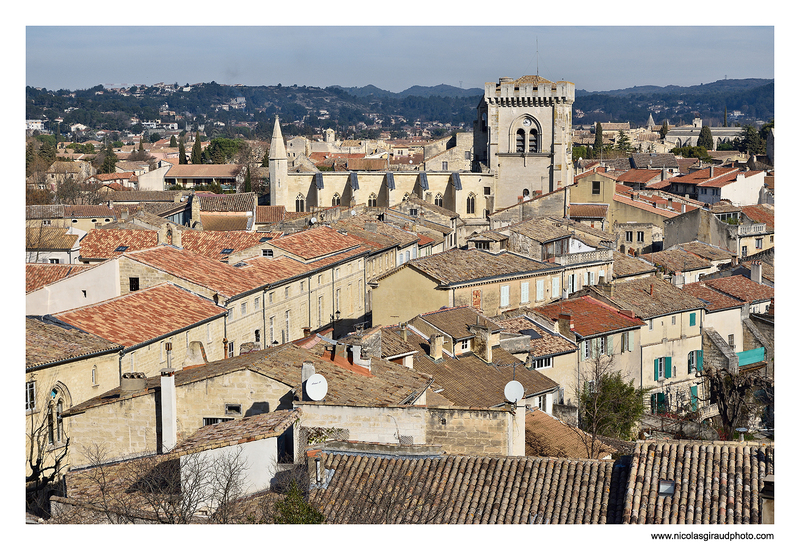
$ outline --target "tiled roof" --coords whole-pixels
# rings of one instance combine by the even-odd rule
[[[301,410],[281,410],[263,414],[260,414],[226,422],[222,422],[201,428],[178,444],[169,454],[173,456],[189,454],[246,443],[272,437],[279,437],[301,417]]]
[[[726,295],[707,286],[702,282],[697,282],[684,285],[682,289],[685,292],[704,302],[707,311],[712,312],[736,307],[740,307],[745,303],[737,299]]]
[[[756,223],[766,223],[768,231],[774,231],[774,209],[767,205],[748,205],[741,208],[745,215]]]
[[[591,435],[577,428],[569,425],[539,409],[526,413],[525,427],[526,451],[526,456],[541,456],[567,458],[594,458],[603,457],[613,454],[614,449],[599,442],[595,442],[596,448],[594,457],[589,456],[591,448]],[[543,452],[547,454],[539,454]]]
[[[619,203],[643,210],[647,212],[654,213],[667,218],[671,218],[679,215],[681,213],[664,208],[660,208],[653,206],[653,202],[660,202],[657,200],[652,200],[648,197],[648,201],[640,200],[636,200],[631,197],[625,196],[621,194],[614,194],[614,201]],[[666,201],[662,201],[666,206]]]
[[[451,285],[482,279],[507,276],[519,273],[525,273],[556,268],[560,266],[540,262],[511,253],[505,252],[494,254],[477,249],[462,250],[458,249],[452,249],[441,253],[407,262],[398,268],[412,267],[421,271],[436,279],[442,284]],[[382,278],[395,271],[393,270],[385,274]]]
[[[646,168],[649,166],[655,168],[679,168],[679,159],[676,159],[675,155],[671,153],[656,154],[654,153],[634,153],[630,156],[632,165],[636,168]]]
[[[256,223],[261,224],[277,223],[283,221],[286,216],[286,210],[284,206],[256,206]]]
[[[112,173],[96,174],[94,177],[102,182],[109,181],[113,181],[123,179],[131,179],[135,175],[134,172],[116,172]]]
[[[694,309],[701,309],[705,306],[701,301],[668,282],[658,277],[652,276],[645,278],[621,281],[614,283],[612,300],[622,308],[632,310],[639,318],[646,319]],[[608,292],[603,292],[608,296]]]
[[[682,250],[673,249],[650,253],[642,254],[640,257],[663,269],[669,273],[684,272],[710,268],[711,264],[709,260],[697,256],[691,253]]]
[[[571,217],[580,218],[606,218],[608,211],[608,205],[604,204],[581,204],[571,203],[569,206],[569,213]]]
[[[509,226],[503,229],[519,234],[537,241],[543,243],[565,238],[570,236],[571,232],[567,229],[562,227],[558,227],[542,218],[535,218],[528,220],[524,220],[516,224]]]
[[[488,364],[471,352],[452,357],[444,353],[440,362],[435,362],[430,356],[430,342],[413,330],[409,330],[407,338],[420,352],[413,356],[413,370],[432,376],[436,383],[444,390],[440,394],[457,406],[468,407],[494,407],[505,403],[504,388],[510,380],[517,380],[523,385],[526,396],[554,390],[558,384],[537,371],[525,369],[522,363],[501,347],[492,348],[492,364]]]
[[[760,301],[771,300],[774,296],[774,288],[769,286],[757,283],[741,275],[726,277],[713,279],[709,279],[704,282],[707,286],[740,300],[745,301],[750,303]]]
[[[479,313],[476,309],[466,306],[457,306],[459,307],[445,308],[432,312],[419,315],[420,318],[434,326],[440,331],[458,340],[472,337],[475,335],[468,330],[468,326],[478,324],[488,327],[491,332],[500,332],[501,326],[491,320],[487,317]]]
[[[178,249],[173,246],[164,245],[123,255],[128,258],[190,282],[202,286],[226,296],[231,297],[255,288],[259,285],[259,280],[253,276],[250,272],[192,252],[184,249]]]
[[[381,327],[381,354],[382,358],[387,358],[417,352],[419,352],[418,348],[411,342],[408,341],[408,336],[404,341],[401,330],[397,325],[388,327]]]
[[[123,253],[157,246],[157,231],[147,230],[111,229],[96,228],[89,231],[81,241],[81,258],[107,259],[117,257]],[[123,250],[116,250],[122,247],[128,247]]]
[[[200,213],[200,221],[204,230],[217,231],[244,231],[248,230],[250,218],[246,213],[234,212],[229,212],[219,213],[216,212],[212,213]]]
[[[361,245],[361,240],[339,232],[331,227],[322,226],[278,238],[270,241],[270,245],[306,260],[310,260],[352,248]]]
[[[681,249],[703,258],[713,261],[729,261],[736,255],[732,252],[700,241],[694,241],[678,245]]]
[[[628,524],[761,524],[762,507],[759,492],[763,487],[763,476],[774,473],[774,443],[682,441],[639,441],[633,456],[624,507],[623,522]],[[660,480],[675,481],[674,496],[659,497],[658,492]]]
[[[26,227],[26,250],[69,250],[74,249],[81,236],[75,234],[67,233],[68,228],[52,227]]]
[[[560,314],[567,314],[571,316],[571,321],[574,325],[574,332],[582,337],[587,338],[610,332],[627,329],[632,329],[644,325],[643,321],[620,314],[616,309],[588,296],[584,296],[576,298],[558,301],[532,310],[557,322]]]
[[[257,204],[256,193],[215,194],[198,193],[195,194],[195,200],[198,200],[201,212],[253,212]]]
[[[158,338],[164,335],[207,320],[226,313],[225,309],[217,306],[212,302],[168,283],[164,283],[92,305],[70,310],[54,315],[56,319],[111,341],[130,347]]]
[[[84,356],[96,353],[106,352],[110,353],[120,350],[122,346],[95,335],[87,333],[72,327],[62,325],[56,322],[30,317],[26,317],[26,369],[70,359],[76,360]]]
[[[165,175],[166,178],[229,178],[235,178],[243,166],[235,164],[174,164]]]
[[[311,489],[309,500],[325,517],[327,522],[336,524],[377,522],[395,524],[415,523],[464,524],[620,524],[626,477],[624,468],[615,468],[612,461],[549,458],[449,456],[428,458],[395,457],[324,453],[325,468],[334,472],[327,489]]]
[[[356,237],[364,239],[367,242],[375,242],[379,247],[394,246],[404,247],[412,244],[418,240],[418,236],[414,233],[399,228],[390,224],[382,222],[370,217],[361,215],[354,217],[346,218],[332,225],[337,229],[345,229],[350,234]]]
[[[28,293],[93,267],[81,264],[60,264],[26,263],[26,293]]]
[[[191,191],[184,191],[176,190],[174,191],[128,191],[110,192],[105,195],[105,198],[116,203],[143,202],[175,202],[175,195],[183,196],[190,195]]]
[[[661,173],[661,169],[646,169],[636,168],[627,171],[617,178],[617,182],[632,183],[647,183],[656,177],[660,177]]]
[[[578,349],[577,345],[569,340],[559,335],[554,334],[524,316],[510,318],[496,321],[506,331],[525,334],[531,337],[530,342],[530,353],[532,357],[537,358],[557,355],[574,352]]]
[[[655,273],[656,267],[637,258],[615,251],[613,253],[613,277],[614,279],[649,273]]]
[[[64,218],[113,218],[116,216],[115,211],[107,206],[101,205],[75,205],[71,206],[64,206]]]
[[[26,208],[26,219],[60,219],[64,218],[64,205],[28,205]]]
[[[264,235],[253,232],[243,231],[184,231],[181,235],[181,246],[187,250],[213,259],[226,260],[229,255],[262,245],[260,240]],[[222,253],[229,248],[230,252]]]

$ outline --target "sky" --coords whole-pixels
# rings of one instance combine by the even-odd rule
[[[211,82],[248,85],[365,86],[370,84],[397,93],[414,85],[431,86],[440,84],[482,89],[486,82],[495,82],[502,76],[516,77],[534,73],[553,81],[566,80],[587,91],[603,91],[645,85],[697,85],[727,78],[775,78],[775,27],[770,25],[750,26],[485,26],[375,26],[366,22],[357,26],[323,25],[303,26],[106,26],[25,25],[25,85],[50,89],[85,89],[101,84],[107,87],[138,84]],[[287,21],[303,20],[294,16]]]

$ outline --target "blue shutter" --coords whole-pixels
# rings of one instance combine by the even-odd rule
[[[654,363],[654,381],[658,381],[659,377],[659,360],[655,358]]]
[[[695,355],[696,361],[696,369],[699,373],[703,371],[703,350],[698,350]]]
[[[691,405],[692,411],[697,411],[698,393],[697,386],[692,385],[694,386],[690,386],[691,401]]]
[[[695,326],[696,324],[696,313],[692,312],[694,313],[690,313],[690,326]]]
[[[671,364],[671,356],[670,358],[669,356],[665,358],[665,378],[668,379],[672,377]]]

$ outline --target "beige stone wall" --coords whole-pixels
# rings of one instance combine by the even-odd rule
[[[557,383],[563,391],[564,404],[575,404],[575,391],[579,352],[575,352],[559,355],[551,358],[551,367],[547,368],[535,369],[540,373]],[[554,396],[554,401],[558,402],[558,396]]]
[[[549,302],[559,297],[558,292],[553,293],[553,279],[558,279],[559,289],[562,284],[562,273],[558,271],[507,280],[455,288],[453,306],[470,306],[481,310],[483,314],[492,317],[513,309],[526,306],[535,307]],[[506,306],[501,306],[501,290],[502,286],[508,286],[509,302]],[[537,300],[537,281],[541,281],[543,288],[543,300]],[[528,283],[528,300],[523,302],[522,289],[523,283]]]
[[[26,434],[26,458],[29,454],[32,443],[37,455],[40,449],[39,440],[45,444],[45,449],[50,449],[54,452],[58,452],[61,446],[57,441],[51,448],[46,439],[37,437],[46,421],[48,407],[51,402],[51,392],[56,389],[58,397],[63,399],[63,410],[97,396],[119,385],[119,354],[115,352],[42,369],[26,374],[26,382],[35,381],[35,409],[26,412],[25,424]],[[71,436],[69,421],[64,421],[65,439]]]
[[[392,325],[409,320],[419,314],[435,310],[441,307],[455,305],[450,302],[450,291],[437,289],[438,284],[433,280],[411,268],[403,268],[380,281],[378,287],[372,290],[372,326],[383,325]]]
[[[498,409],[463,409],[429,408],[414,406],[400,407],[357,407],[302,404],[301,426],[308,428],[335,428],[347,430],[349,441],[380,443],[400,443],[400,439],[417,444],[440,445],[443,452],[450,454],[507,455],[509,447],[509,425],[512,420],[510,412]],[[303,443],[296,440],[296,451]],[[302,456],[299,451],[294,456]]]

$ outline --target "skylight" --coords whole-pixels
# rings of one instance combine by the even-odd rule
[[[232,253],[234,249],[232,248],[224,248],[226,249],[222,249],[221,254],[230,254]]]
[[[122,246],[118,246],[115,250],[115,252],[123,252],[125,251],[130,247],[123,245]]]

